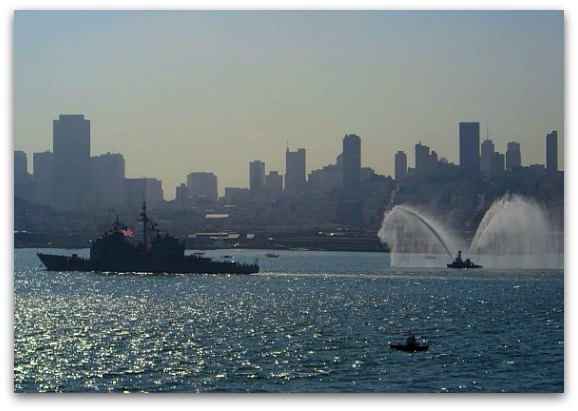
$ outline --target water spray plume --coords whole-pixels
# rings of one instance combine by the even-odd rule
[[[536,203],[519,195],[512,195],[508,194],[493,203],[484,216],[478,227],[469,249],[469,254],[500,255],[526,255],[553,254],[557,252],[556,248],[555,233],[544,209]]]
[[[425,253],[444,252],[452,257],[452,250],[460,248],[460,242],[444,228],[442,224],[437,221],[432,217],[419,210],[409,206],[399,205],[391,209],[385,216],[380,230],[378,234],[382,241],[387,242],[393,252],[410,252],[417,253],[421,252]]]
[[[485,259],[488,267],[506,266],[511,267],[513,263],[518,267],[544,267],[559,266],[557,256],[563,255],[563,230],[556,230],[549,220],[546,211],[535,202],[519,195],[508,194],[495,201],[486,212],[478,227],[469,247],[464,247],[465,240],[455,235],[441,223],[423,211],[407,205],[399,205],[394,207],[385,214],[378,234],[381,240],[389,245],[392,253],[392,265],[402,255],[407,256],[406,264],[424,265],[424,254],[439,253],[447,253],[451,259],[458,250],[469,250],[467,254]]]

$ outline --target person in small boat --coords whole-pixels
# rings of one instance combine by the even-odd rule
[[[417,345],[417,341],[415,335],[410,332],[408,332],[408,336],[406,341],[406,345],[409,346],[413,346]]]

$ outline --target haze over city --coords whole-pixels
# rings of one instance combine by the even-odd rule
[[[14,25],[14,149],[31,153],[52,149],[52,122],[61,114],[84,114],[91,122],[91,153],[121,152],[126,158],[126,176],[162,179],[166,199],[174,197],[174,187],[185,181],[188,173],[202,170],[218,175],[220,195],[227,186],[249,186],[249,161],[264,160],[267,170],[285,171],[285,147],[307,149],[307,172],[335,162],[345,134],[354,133],[362,138],[362,164],[388,176],[394,174],[394,155],[399,149],[408,153],[408,163],[413,164],[414,145],[421,141],[451,162],[458,163],[458,122],[480,121],[482,138],[487,129],[499,152],[505,152],[509,140],[521,143],[523,164],[545,163],[544,137],[551,130],[559,131],[558,168],[564,170],[563,11],[459,12],[453,11],[289,12],[226,12],[16,11]]]

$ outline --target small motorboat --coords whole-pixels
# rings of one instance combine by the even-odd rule
[[[416,339],[415,335],[410,332],[407,333],[408,336],[405,343],[390,343],[390,349],[392,349],[409,352],[426,351],[429,349],[429,343],[426,341],[421,341],[421,342]]]
[[[463,269],[476,268],[484,268],[480,265],[474,264],[469,258],[463,261],[461,255],[462,251],[458,251],[458,255],[452,263],[447,264],[447,268]]]
[[[270,252],[266,254],[266,257],[276,258],[279,257],[279,254],[278,254],[274,252]]]

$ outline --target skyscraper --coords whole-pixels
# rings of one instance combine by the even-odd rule
[[[163,199],[162,181],[152,178],[144,178],[129,178],[125,179],[124,187],[125,189],[125,203],[128,208],[133,209],[140,209],[145,201],[148,209],[155,209]]]
[[[14,186],[21,186],[27,183],[28,179],[27,162],[27,154],[23,151],[14,151]]]
[[[478,174],[480,169],[480,142],[479,138],[480,134],[479,129],[479,122],[459,122],[459,160],[461,169],[473,175]]]
[[[202,172],[192,172],[187,177],[187,186],[190,196],[193,201],[203,198],[207,198],[217,202],[218,198],[218,182],[217,177],[214,173]]]
[[[403,151],[398,151],[395,155],[395,179],[398,184],[404,181],[407,175],[407,154]]]
[[[521,155],[520,144],[516,142],[509,142],[507,146],[506,157],[505,161],[506,163],[506,171],[512,171],[517,168],[521,167]]]
[[[268,191],[277,194],[281,194],[283,190],[283,176],[277,171],[270,171],[268,175],[266,176],[265,181],[265,186]]]
[[[35,153],[33,155],[33,177],[35,184],[35,192],[34,201],[39,204],[50,205],[52,204],[53,189],[54,181],[54,156],[52,152],[48,151],[47,152]]]
[[[90,161],[91,175],[92,200],[91,204],[98,208],[121,208],[124,204],[124,196],[125,192],[124,188],[125,174],[125,160],[122,154],[117,153],[115,154],[107,153],[97,156],[91,157]]]
[[[83,115],[60,115],[58,120],[53,120],[54,183],[54,190],[53,203],[56,207],[66,209],[82,209],[88,205],[90,184],[89,180],[90,174],[90,121],[85,119]]]
[[[493,178],[497,178],[504,173],[505,169],[505,158],[504,154],[498,152],[494,152],[492,158],[492,162],[491,166],[490,175]]]
[[[358,190],[361,182],[360,172],[361,166],[361,142],[360,137],[354,134],[347,134],[343,139],[343,187],[346,192],[352,192]]]
[[[558,171],[558,154],[557,135],[557,131],[552,131],[551,133],[547,134],[546,139],[546,171]]]
[[[32,179],[30,175],[27,170],[27,154],[23,151],[14,151],[14,196],[17,197],[28,200],[29,201],[33,199],[33,190]]]
[[[485,139],[482,143],[481,146],[480,167],[480,171],[483,176],[487,178],[490,178],[492,174],[492,168],[494,160],[495,148],[493,141],[489,139]]]
[[[304,189],[306,182],[306,151],[304,148],[300,148],[293,152],[287,148],[286,153],[286,162],[285,185],[285,191],[289,193],[299,193]]]
[[[187,209],[189,206],[189,193],[186,184],[182,183],[180,185],[176,187],[175,194],[175,202],[176,208],[181,209]]]
[[[250,163],[250,191],[257,191],[262,190],[265,186],[265,163],[258,160],[256,160]]]
[[[421,144],[421,142],[415,145],[415,169],[416,173],[422,174],[430,170],[430,147]]]

